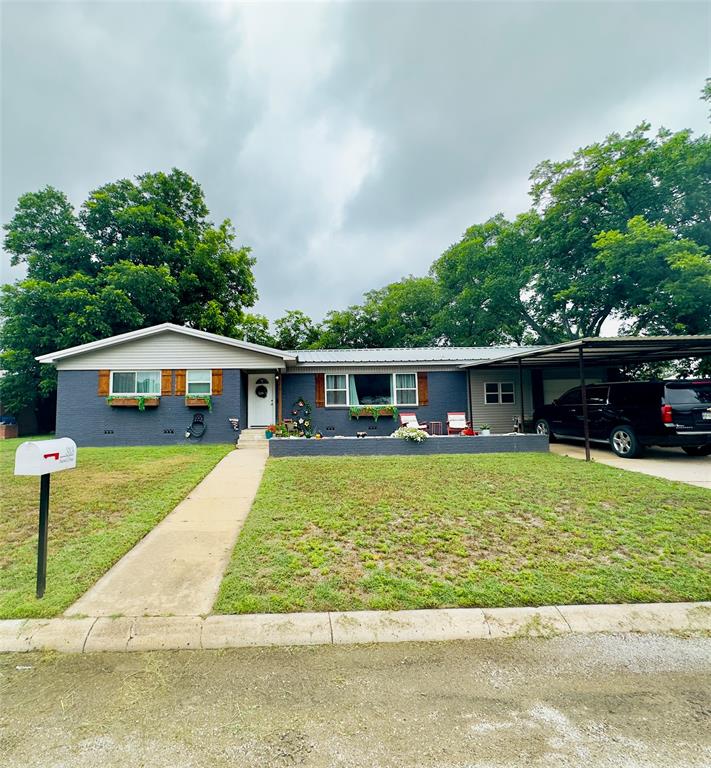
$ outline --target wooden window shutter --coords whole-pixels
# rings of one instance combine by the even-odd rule
[[[175,396],[182,396],[186,394],[186,369],[180,369],[175,371]]]
[[[98,396],[108,397],[110,393],[110,370],[98,370]]]
[[[315,376],[315,407],[319,407],[321,408],[325,407],[325,374],[321,373],[317,373]]]
[[[223,369],[212,369],[212,395],[223,395]]]
[[[172,370],[166,369],[161,371],[161,396],[169,396],[173,394],[172,377]]]
[[[423,372],[417,372],[417,378],[418,400],[419,405],[428,405],[429,401],[428,396],[428,374]]]

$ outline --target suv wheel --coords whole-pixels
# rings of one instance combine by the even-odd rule
[[[555,436],[551,432],[549,423],[544,419],[538,419],[535,424],[535,430],[536,434],[548,436],[550,443],[555,442]]]
[[[611,433],[610,438],[610,445],[614,453],[623,458],[634,458],[642,454],[642,448],[634,432],[630,427],[622,425],[614,428]]]
[[[685,446],[681,449],[686,453],[691,456],[706,456],[711,455],[711,443],[703,446]]]

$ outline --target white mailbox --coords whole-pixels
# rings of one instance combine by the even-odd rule
[[[71,438],[60,438],[52,440],[28,441],[21,444],[16,450],[14,475],[24,475],[39,476],[69,469],[76,468],[77,446]]]

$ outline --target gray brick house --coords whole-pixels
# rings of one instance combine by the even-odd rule
[[[532,372],[525,371],[520,382],[516,368],[495,370],[465,367],[472,363],[510,355],[511,347],[446,347],[399,349],[282,351],[176,325],[162,324],[48,354],[37,358],[41,363],[55,365],[58,371],[57,434],[70,437],[82,446],[184,444],[187,432],[205,442],[230,442],[235,437],[231,420],[239,420],[240,428],[259,427],[290,418],[294,402],[302,397],[313,405],[313,426],[325,435],[352,435],[359,431],[387,436],[398,426],[390,416],[351,418],[352,407],[396,405],[400,412],[416,412],[419,422],[438,422],[446,433],[446,412],[464,411],[475,426],[488,423],[494,432],[510,432],[514,416],[521,414],[521,392],[525,417],[529,420],[538,401],[549,400],[575,384],[575,371],[547,371],[534,381]]]

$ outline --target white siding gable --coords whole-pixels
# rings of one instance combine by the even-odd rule
[[[282,356],[275,356],[178,333],[167,331],[162,333],[117,344],[58,360],[56,366],[58,370],[141,369],[224,368],[245,369],[284,368]]]

